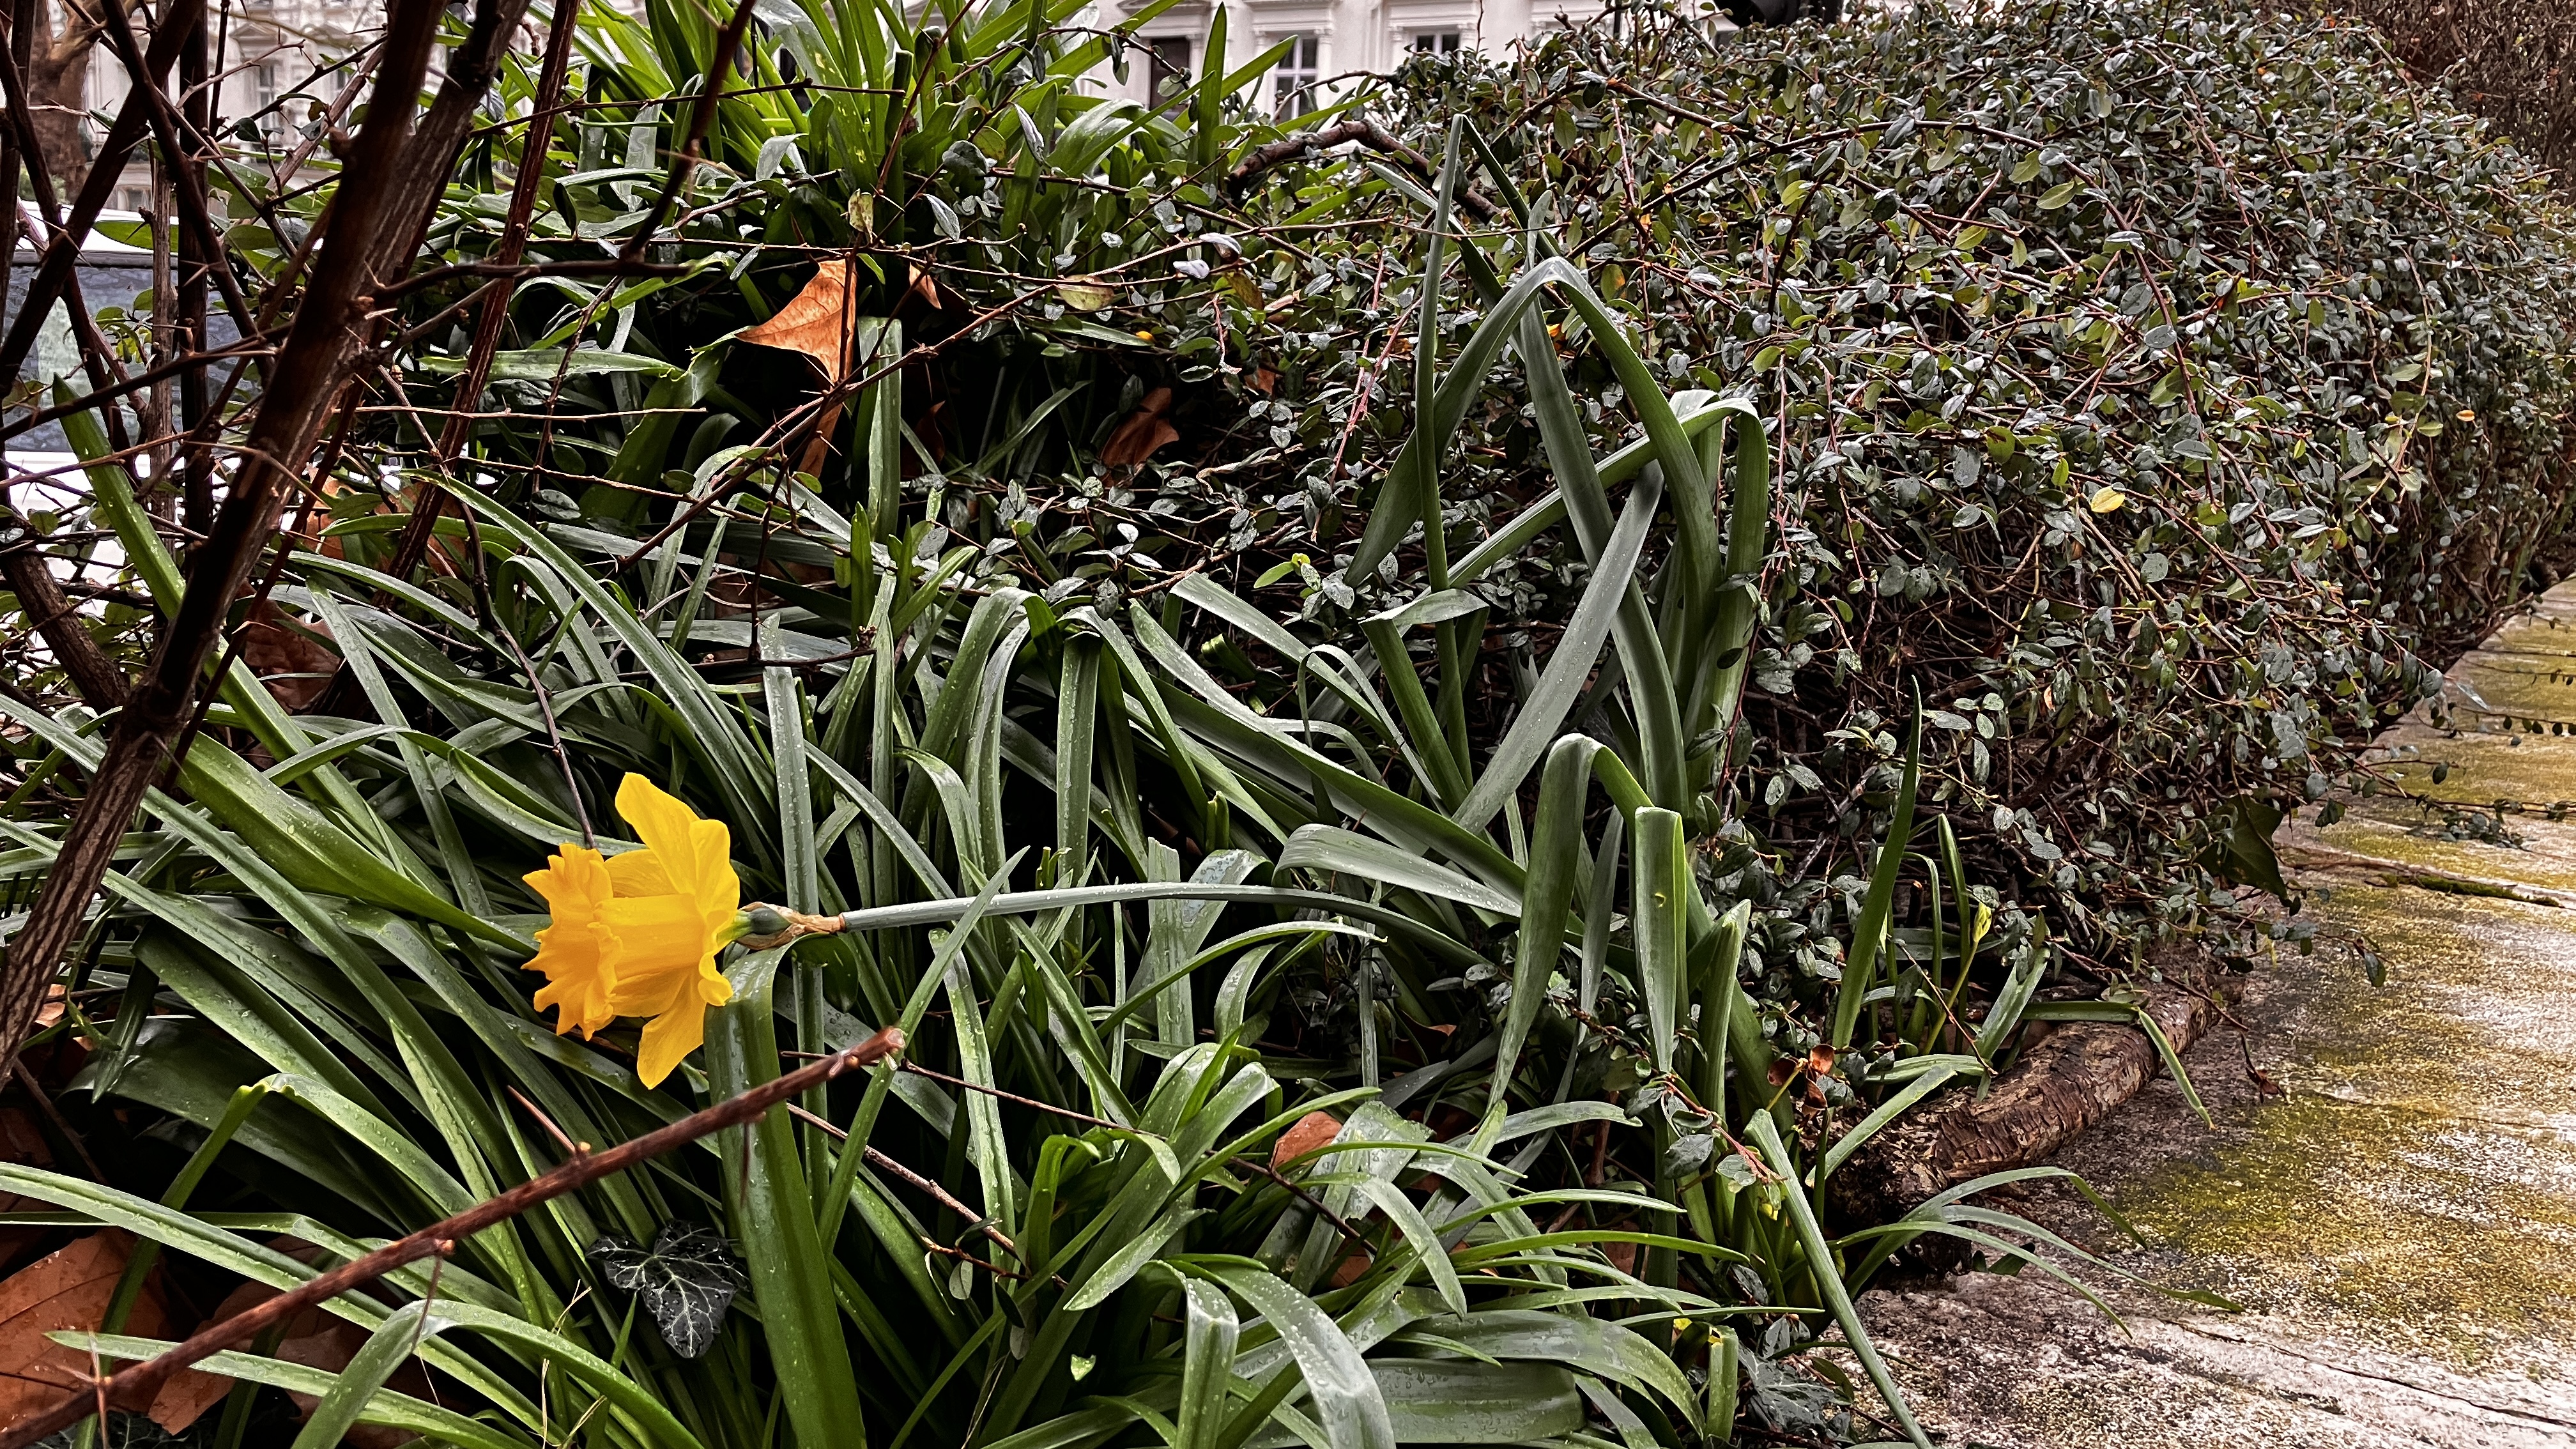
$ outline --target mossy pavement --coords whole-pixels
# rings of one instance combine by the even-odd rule
[[[2244,1005],[2186,1059],[2216,1125],[2205,1128],[2163,1078],[2058,1160],[2102,1189],[2145,1237],[2135,1245],[2069,1193],[2034,1191],[2009,1202],[2157,1284],[2223,1293],[2246,1310],[2231,1314],[2178,1302],[2139,1287],[2102,1283],[2125,1329],[2033,1272],[1880,1290],[1863,1301],[1924,1416],[1953,1442],[2040,1449],[2097,1445],[2365,1449],[2387,1446],[2576,1446],[2576,809],[2552,820],[2551,805],[2576,800],[2576,584],[2560,588],[2453,668],[2447,716],[2421,710],[2382,736],[2389,771],[2419,798],[2359,798],[2333,827],[2295,819],[2278,841],[2324,933],[2313,956],[2286,951],[2254,973]],[[2371,987],[2348,944],[2364,932],[2387,963],[2387,985]],[[2502,899],[2477,883],[2507,886],[2530,899]]]

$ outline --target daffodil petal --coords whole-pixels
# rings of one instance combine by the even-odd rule
[[[681,1061],[704,1043],[704,1005],[694,999],[678,1005],[650,1021],[643,1030],[637,1063],[638,1077],[646,1087],[657,1087]]]
[[[639,839],[658,856],[674,890],[695,898],[710,914],[720,911],[728,917],[740,904],[740,882],[730,862],[730,832],[721,822],[701,820],[683,803],[639,775],[630,773],[622,780],[617,801],[620,814],[634,828]]]
[[[522,876],[524,883],[546,900],[551,909],[558,909],[566,902],[605,901],[612,892],[612,882],[603,857],[595,850],[567,843],[549,859],[547,867]]]
[[[616,1013],[610,1008],[608,994],[597,977],[567,972],[559,979],[552,979],[534,994],[533,1003],[540,1012],[550,1009],[558,1009],[556,1034],[566,1036],[578,1027],[586,1040],[614,1021]],[[530,963],[534,969],[545,969],[542,961]]]
[[[649,848],[607,857],[606,872],[615,887],[616,896],[634,898],[679,894],[660,856]]]
[[[607,902],[601,913],[601,931],[607,942],[612,979],[611,1003],[619,1015],[652,1015],[661,1013],[710,966],[711,947],[703,916],[689,899],[675,894],[634,899],[622,898]]]
[[[524,881],[546,900],[553,919],[537,933],[538,954],[524,965],[546,975],[549,983],[532,998],[538,1010],[557,1009],[557,1034],[566,1034],[578,1027],[587,1037],[614,1020],[610,1004],[613,983],[609,941],[602,927],[602,915],[611,897],[612,883],[601,856],[594,850],[567,844],[545,869],[527,874]]]

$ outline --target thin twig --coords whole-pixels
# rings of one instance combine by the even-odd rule
[[[1437,172],[1432,162],[1373,121],[1364,117],[1346,120],[1309,132],[1299,133],[1255,148],[1227,175],[1225,184],[1230,194],[1240,197],[1260,176],[1277,167],[1337,145],[1356,143],[1395,158],[1418,177],[1430,180]],[[1480,220],[1490,221],[1500,214],[1500,207],[1469,185],[1456,195],[1458,206]]]
[[[1008,1237],[992,1226],[988,1217],[955,1197],[939,1184],[922,1176],[871,1145],[862,1147],[865,1162],[894,1175],[931,1197],[942,1206],[968,1220],[984,1236],[1027,1264],[1028,1258]],[[843,1143],[848,1141],[848,1132],[821,1115],[789,1102],[787,1109],[791,1115]]]
[[[49,1122],[61,1133],[92,1179],[105,1186],[108,1180],[81,1137],[63,1116],[48,1094],[43,1090],[23,1057],[14,1057],[11,1062],[17,1079]]]

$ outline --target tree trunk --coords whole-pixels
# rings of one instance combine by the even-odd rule
[[[86,83],[92,53],[100,34],[99,22],[87,14],[81,0],[66,0],[67,25],[61,36],[53,33],[53,6],[40,0],[32,9],[36,28],[26,70],[29,105],[47,173],[68,186],[84,174],[91,154],[84,128],[87,111]]]

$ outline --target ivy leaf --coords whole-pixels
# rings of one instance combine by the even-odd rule
[[[1709,1133],[1693,1133],[1677,1137],[1667,1149],[1665,1163],[1668,1175],[1680,1177],[1695,1173],[1708,1162],[1715,1138]]]
[[[676,1221],[664,1225],[648,1251],[617,1235],[602,1237],[588,1251],[612,1287],[638,1296],[672,1350],[685,1358],[699,1358],[710,1348],[735,1295],[748,1285],[728,1239],[698,1224]]]
[[[1753,1355],[1743,1362],[1750,1390],[1744,1402],[1762,1422],[1776,1432],[1800,1434],[1830,1430],[1842,1407],[1841,1397],[1831,1386],[1779,1366],[1768,1358]]]

